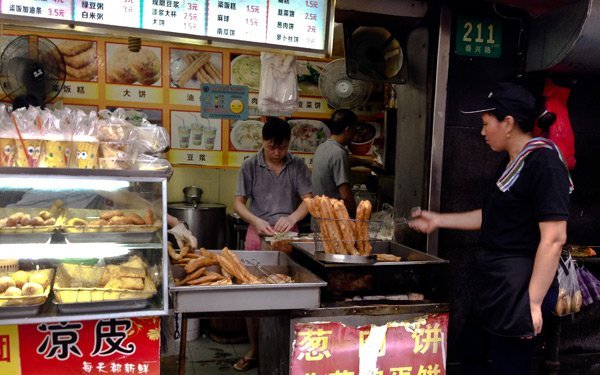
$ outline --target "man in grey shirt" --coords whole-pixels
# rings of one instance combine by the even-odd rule
[[[317,147],[313,159],[312,178],[313,194],[322,195],[337,199],[342,199],[350,215],[354,216],[356,204],[351,188],[350,179],[350,166],[363,166],[372,169],[377,169],[381,167],[378,163],[372,160],[365,160],[350,156],[346,147],[351,143],[356,134],[357,117],[350,109],[338,109],[331,116],[330,127],[331,135],[328,140]]]
[[[331,136],[316,149],[313,159],[312,177],[313,193],[316,195],[325,195],[332,198],[338,199],[342,199],[351,216],[355,211],[356,205],[354,197],[351,190],[350,181],[350,163],[349,154],[346,146],[350,144],[356,133],[357,116],[351,110],[345,109],[340,109],[335,111],[332,115],[330,124]]]
[[[234,202],[234,211],[249,224],[245,241],[245,250],[261,250],[261,244],[259,235],[271,235],[297,230],[296,223],[305,217],[308,213],[306,205],[301,199],[308,197],[312,197],[309,173],[304,160],[288,153],[291,134],[290,125],[285,121],[278,118],[269,118],[264,125],[262,131],[262,141],[263,147],[258,153],[244,161],[240,169]],[[245,355],[233,365],[235,370],[244,371],[257,365],[258,343],[257,320],[250,318],[246,318],[249,342],[249,348]],[[250,210],[246,205],[249,198],[251,199]]]
[[[255,155],[244,161],[240,169],[234,203],[234,209],[244,220],[250,224],[247,236],[246,249],[260,249],[260,240],[257,235],[272,235],[278,232],[286,232],[295,228],[296,223],[306,216],[307,212],[306,205],[302,202],[303,198],[312,196],[312,191],[308,169],[302,159],[288,153],[291,130],[289,125],[286,121],[276,118],[269,118],[263,127],[263,148]],[[245,206],[249,197],[251,201],[250,210]]]

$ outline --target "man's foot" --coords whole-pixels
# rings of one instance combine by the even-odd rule
[[[257,366],[257,358],[248,358],[245,356],[241,358],[232,366],[235,370],[243,372],[251,369]]]

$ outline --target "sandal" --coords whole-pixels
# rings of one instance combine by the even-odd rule
[[[251,369],[257,366],[257,358],[248,358],[244,356],[244,357],[240,358],[233,366],[233,368],[237,371],[243,372]]]

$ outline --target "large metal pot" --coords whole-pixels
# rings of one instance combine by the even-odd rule
[[[222,249],[225,245],[226,221],[226,206],[222,204],[212,203],[201,203],[196,205],[183,202],[168,203],[168,213],[173,216],[184,222],[188,225],[189,229],[198,241],[198,247],[203,247],[209,249]]]

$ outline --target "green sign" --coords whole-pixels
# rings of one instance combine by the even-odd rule
[[[465,18],[459,17],[457,21],[456,40],[455,54],[466,56],[497,58],[501,57],[502,37],[502,24],[485,19],[473,18]]]

